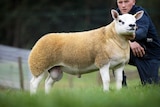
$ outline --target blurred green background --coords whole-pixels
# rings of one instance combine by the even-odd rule
[[[0,44],[3,44],[11,46],[30,49],[37,40],[42,36],[47,33],[54,32],[71,32],[89,30],[103,26],[109,24],[112,20],[110,12],[111,9],[116,9],[116,0],[0,0]],[[160,15],[159,8],[160,1],[158,0],[152,0],[154,1],[149,0],[145,1],[146,0],[137,0],[137,5],[140,5],[144,7],[149,13],[154,23],[155,24],[159,34],[160,34],[160,19],[159,21]]]

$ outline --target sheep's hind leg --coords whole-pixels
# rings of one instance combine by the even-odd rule
[[[60,67],[58,66],[52,68],[48,71],[49,73],[47,79],[45,81],[45,92],[48,93],[49,93],[52,87],[55,82],[60,80],[62,78],[63,74],[63,72],[62,72]]]
[[[30,93],[32,94],[36,93],[38,86],[40,82],[43,78],[44,77],[44,73],[40,74],[38,77],[34,76],[33,76],[30,82]]]

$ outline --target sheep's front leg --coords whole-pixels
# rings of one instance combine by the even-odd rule
[[[118,89],[119,91],[122,87],[122,83],[123,77],[122,73],[124,68],[124,66],[121,67],[115,70],[116,84],[117,91]]]
[[[102,79],[103,85],[103,90],[105,91],[109,91],[110,78],[109,71],[109,66],[111,65],[108,64],[106,65],[105,65],[101,68],[100,69],[100,74]]]

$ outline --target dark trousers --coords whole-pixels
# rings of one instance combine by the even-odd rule
[[[156,59],[139,58],[134,56],[132,52],[131,51],[129,64],[132,65],[136,66],[141,80],[141,82],[143,85],[147,84],[158,83],[159,81],[158,72],[159,70],[160,60]],[[124,77],[122,84],[124,85],[125,82],[126,84],[126,77],[124,73],[123,74],[123,79]]]

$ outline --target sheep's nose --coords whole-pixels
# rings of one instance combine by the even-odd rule
[[[133,24],[129,24],[130,27],[135,27],[137,25]]]

